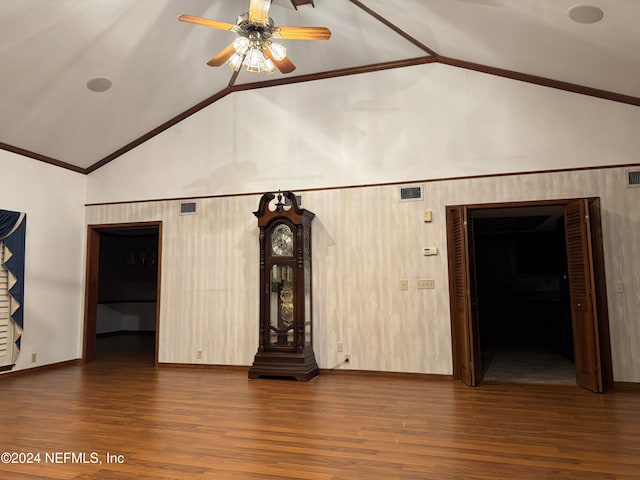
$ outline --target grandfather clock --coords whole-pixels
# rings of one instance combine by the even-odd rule
[[[291,192],[280,192],[277,196],[269,192],[262,196],[258,209],[254,214],[258,218],[260,255],[259,347],[249,371],[249,378],[268,377],[292,377],[298,380],[308,381],[319,373],[312,345],[312,304],[311,259],[311,223],[315,214],[299,207],[295,195]]]

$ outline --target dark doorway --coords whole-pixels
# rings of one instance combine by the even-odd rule
[[[571,357],[571,348],[564,339],[571,331],[572,337],[576,384],[595,392],[604,392],[613,382],[599,198],[574,199],[493,204],[447,206],[446,211],[453,370],[453,378],[471,386],[479,385],[485,372],[483,360],[481,338],[495,350],[498,346],[512,348],[517,344],[526,344],[529,350],[553,347],[567,358]],[[528,304],[519,304],[508,311],[504,301],[490,301],[487,308],[481,306],[480,288],[491,291],[491,284],[499,284],[503,293],[520,294],[527,290],[515,288],[523,271],[531,275],[556,271],[561,265],[561,253],[542,255],[515,254],[516,244],[520,242],[525,250],[539,248],[539,243],[543,243],[555,252],[555,245],[560,241],[554,233],[536,238],[531,242],[514,234],[510,239],[498,238],[499,248],[494,244],[481,253],[486,268],[495,268],[498,272],[484,272],[482,280],[488,284],[480,287],[479,282],[475,228],[485,229],[489,239],[494,229],[530,229],[552,219],[556,214],[542,213],[544,209],[529,211],[531,218],[521,218],[520,211],[510,220],[474,220],[477,211],[527,207],[544,208],[558,206],[563,210],[564,226],[558,226],[558,234],[564,227],[566,254],[566,282],[561,274],[558,287],[554,286],[552,277],[528,282],[539,286],[528,289],[529,302],[534,291],[547,289],[557,294],[559,309],[553,311],[554,318],[562,318],[567,303],[564,291],[568,290],[571,325],[570,330],[562,320],[554,322],[553,330],[561,332],[551,340],[546,338],[549,332],[541,334],[533,330],[528,311],[533,309],[535,318],[548,315],[549,302],[534,307]],[[481,307],[485,315],[493,309],[498,318],[517,314],[525,321],[516,320],[518,327],[508,326],[515,334],[505,339],[504,326],[496,325],[490,321],[482,326]],[[511,252],[508,259],[492,261],[492,257],[501,257],[503,248]]]
[[[157,363],[157,327],[158,311],[160,247],[161,226],[157,223],[105,226],[89,226],[87,272],[87,295],[85,321],[85,340],[84,361],[98,359],[127,361],[134,358],[138,361]]]
[[[574,346],[568,280],[563,206],[548,206],[481,209],[472,211],[478,296],[478,312],[484,380],[540,383],[575,384]]]

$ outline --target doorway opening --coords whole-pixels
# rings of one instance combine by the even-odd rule
[[[159,303],[161,227],[159,222],[92,226],[88,227],[87,282],[85,318],[84,360],[88,362],[95,360],[119,361],[157,364]]]
[[[478,298],[478,312],[484,380],[525,383],[576,384],[572,323],[568,279],[563,205],[548,205],[543,206],[479,209],[471,212],[474,236]]]
[[[523,350],[557,354],[569,361],[573,358],[575,384],[595,392],[604,392],[613,382],[599,198],[574,199],[474,205],[447,206],[446,211],[453,370],[453,378],[471,386],[479,385],[492,363],[497,366],[496,352]],[[508,237],[502,230],[514,230]],[[564,235],[564,256],[560,246]],[[551,323],[548,329],[541,328],[544,323]],[[570,324],[565,317],[568,309]],[[540,359],[528,363],[541,363]]]

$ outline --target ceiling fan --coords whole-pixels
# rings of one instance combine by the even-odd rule
[[[272,42],[272,39],[299,40],[328,40],[331,36],[331,31],[325,27],[283,26],[275,26],[273,19],[268,16],[272,0],[250,0],[249,11],[239,16],[235,25],[234,24],[183,14],[178,16],[178,20],[186,22],[223,30],[235,32],[238,36],[234,41],[207,62],[208,66],[219,66],[226,63],[237,72],[242,65],[247,70],[253,72],[273,73],[277,69],[284,74],[292,72],[296,67],[286,55],[286,49],[282,45]]]

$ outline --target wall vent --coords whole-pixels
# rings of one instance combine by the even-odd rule
[[[407,201],[419,201],[423,199],[423,189],[422,185],[413,185],[409,186],[400,187],[400,202]]]
[[[197,213],[197,206],[196,202],[184,202],[180,204],[180,215],[196,215]]]
[[[626,175],[627,173],[627,187],[636,187],[636,188],[640,187],[640,169],[635,169],[633,170],[627,170]]]
[[[302,196],[300,195],[295,195],[298,207],[302,207]],[[291,204],[289,198],[285,197],[284,200],[284,205],[286,206],[290,206]]]

